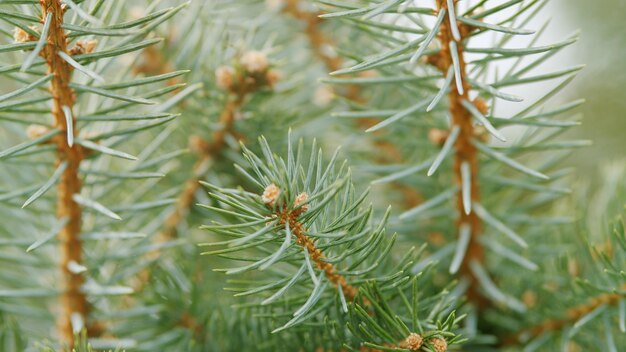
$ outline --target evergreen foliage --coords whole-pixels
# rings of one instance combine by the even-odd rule
[[[548,61],[577,40],[578,32],[550,44],[542,39],[551,27],[535,20],[546,8],[547,0],[236,0],[184,1],[0,0],[0,298],[0,351],[422,351],[622,351],[626,345],[626,235],[623,221],[626,199],[626,166],[616,163],[602,172],[602,188],[589,189],[562,160],[589,141],[568,139],[566,131],[580,122],[575,110],[583,100],[560,103],[554,97],[573,79],[583,66],[541,70]],[[532,99],[524,96],[527,85],[537,88]]]

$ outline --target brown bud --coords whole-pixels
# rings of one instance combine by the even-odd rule
[[[226,90],[230,90],[233,85],[235,72],[233,68],[228,66],[221,66],[216,69],[215,73],[216,77],[216,85],[221,89]]]
[[[259,51],[248,51],[241,56],[240,61],[241,64],[248,72],[253,73],[263,72],[268,69],[269,64],[268,61],[267,56],[263,53]]]
[[[537,296],[535,292],[531,290],[527,290],[523,292],[522,296],[522,300],[525,305],[529,308],[531,308],[535,306],[537,301]]]
[[[26,136],[30,139],[35,139],[42,136],[43,135],[49,131],[49,128],[45,126],[36,124],[32,124],[27,127],[26,132]]]
[[[478,97],[473,100],[474,107],[475,106],[476,107],[478,111],[480,111],[483,115],[487,115],[489,111],[489,110],[488,106],[485,100],[479,97]]]
[[[202,138],[196,135],[192,135],[189,139],[188,144],[189,148],[193,153],[198,154],[202,154],[206,151],[208,147],[208,143]]]
[[[489,141],[489,133],[486,128],[482,125],[476,125],[473,130],[473,134],[479,141],[484,142],[484,143]]]
[[[443,145],[448,137],[449,133],[449,131],[435,128],[431,128],[428,132],[428,138],[434,145],[441,146]]]
[[[448,347],[446,340],[441,338],[432,338],[430,341],[430,342],[435,350],[435,351],[439,352],[443,352],[447,351],[447,347]]]
[[[71,55],[75,55],[86,54],[93,52],[93,51],[97,45],[98,41],[93,39],[89,40],[81,40],[77,41],[75,46],[69,50],[69,54]]]
[[[266,81],[269,87],[273,87],[282,77],[282,74],[279,72],[275,70],[268,70],[266,74]]]
[[[405,340],[400,343],[400,347],[406,349],[408,349],[412,351],[417,351],[422,347],[423,343],[423,339],[419,334],[411,332],[409,335]]]
[[[266,187],[262,195],[262,202],[268,205],[271,206],[275,203],[278,198],[280,194],[280,190],[276,185],[272,183]]]
[[[37,38],[24,30],[18,27],[15,27],[13,32],[14,42],[17,43],[24,43],[37,40]],[[39,32],[38,31],[37,27],[33,26],[29,27],[34,30],[35,32]]]
[[[24,43],[28,41],[30,41],[30,37],[29,33],[18,27],[15,27],[13,33],[14,41],[17,43]]]
[[[335,96],[333,88],[326,85],[324,85],[317,88],[314,94],[313,99],[313,103],[317,106],[323,107],[327,106],[331,103]]]
[[[303,192],[299,194],[294,201],[294,207],[297,207],[305,203],[308,199],[308,194],[305,192]],[[308,209],[308,205],[305,205],[300,208],[301,210],[302,208],[302,212],[306,212]]]

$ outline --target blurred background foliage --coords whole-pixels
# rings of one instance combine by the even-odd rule
[[[551,34],[558,37],[567,34],[573,28],[580,28],[581,34],[579,42],[562,53],[552,62],[561,65],[566,65],[574,63],[585,63],[586,67],[561,95],[560,99],[570,100],[582,97],[587,99],[581,110],[584,115],[583,124],[569,132],[577,137],[593,140],[593,145],[576,151],[569,161],[573,165],[578,167],[578,174],[597,184],[599,164],[625,159],[626,141],[624,134],[626,127],[626,95],[623,90],[626,85],[626,72],[624,68],[626,53],[626,28],[624,21],[626,14],[626,0],[606,0],[600,1],[578,0],[553,0],[545,14],[553,18],[554,27]]]

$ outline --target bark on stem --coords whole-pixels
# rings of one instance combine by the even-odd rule
[[[548,332],[561,330],[566,326],[576,322],[586,315],[603,305],[616,305],[620,300],[625,298],[624,294],[612,293],[605,293],[599,295],[580,305],[570,308],[566,312],[565,317],[558,319],[549,319],[512,335],[505,337],[502,341],[502,345],[506,346],[519,344],[521,338],[528,340]],[[622,285],[621,289],[626,289],[626,285]]]
[[[480,198],[478,180],[478,162],[477,151],[471,141],[475,134],[472,122],[472,115],[461,105],[464,100],[470,101],[468,93],[471,87],[465,78],[466,70],[463,39],[467,36],[467,30],[459,22],[461,40],[456,43],[456,47],[463,89],[460,93],[455,85],[451,85],[448,96],[449,110],[452,121],[452,125],[460,127],[460,132],[455,144],[454,169],[455,182],[459,189],[456,198],[456,206],[459,216],[457,223],[458,230],[464,223],[470,226],[470,238],[466,253],[460,267],[460,275],[469,280],[468,299],[479,308],[486,305],[487,301],[478,289],[478,281],[470,267],[471,261],[484,262],[484,251],[479,239],[481,231],[481,222],[477,215],[472,211],[467,215],[464,209],[462,191],[462,176],[461,165],[466,162],[470,166],[471,184],[471,202],[478,202]],[[445,75],[453,64],[451,54],[451,43],[454,39],[449,21],[447,19],[440,25],[439,38],[441,49],[439,54],[428,59]],[[439,11],[443,9],[448,10],[448,2],[444,0],[436,0]]]
[[[82,212],[81,208],[73,199],[72,195],[80,193],[81,187],[81,181],[79,175],[79,166],[84,157],[82,149],[77,145],[70,147],[67,140],[67,125],[63,107],[73,108],[75,100],[75,93],[69,86],[73,68],[57,54],[61,52],[68,53],[66,34],[62,28],[64,11],[64,7],[59,0],[41,0],[42,18],[45,18],[48,13],[52,13],[47,42],[41,53],[47,63],[48,73],[55,75],[51,81],[50,90],[53,100],[52,113],[55,120],[55,127],[63,131],[55,139],[57,146],[57,165],[63,162],[67,162],[67,166],[59,181],[57,192],[57,218],[67,221],[58,235],[61,255],[60,266],[62,277],[63,290],[60,297],[60,314],[57,325],[61,341],[72,348],[74,344],[74,333],[72,321],[81,321],[85,324],[89,311],[89,305],[86,297],[81,288],[85,280],[82,274],[73,272],[68,268],[72,264],[82,264],[82,243],[80,239]]]
[[[299,215],[306,209],[301,207],[289,212],[286,208],[276,214],[279,219],[279,224],[289,224],[292,234],[297,238],[297,243],[307,251],[311,259],[319,269],[323,271],[328,280],[337,287],[341,287],[342,292],[348,301],[353,301],[358,292],[358,288],[349,284],[344,276],[337,273],[334,265],[323,260],[325,257],[322,251],[316,247],[314,241],[306,235],[304,225],[298,221]]]

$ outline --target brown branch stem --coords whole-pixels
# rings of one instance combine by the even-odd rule
[[[202,325],[198,323],[192,315],[188,312],[184,312],[180,318],[179,323],[180,326],[185,328],[192,332],[193,332],[195,338],[199,341],[205,341],[207,333]]]
[[[312,239],[306,235],[306,230],[301,222],[298,221],[298,216],[306,210],[306,207],[300,207],[290,211],[289,212],[286,208],[276,214],[279,220],[279,224],[284,225],[288,223],[292,234],[297,238],[297,243],[307,251],[311,259],[319,269],[323,271],[328,280],[337,287],[341,287],[343,293],[347,300],[352,301],[356,296],[358,292],[358,288],[349,284],[344,276],[337,273],[334,265],[325,261],[325,257],[322,251],[317,247]]]
[[[525,329],[517,333],[504,337],[501,344],[505,346],[511,345],[515,345],[519,343],[521,338],[529,340],[540,335],[547,332],[560,330],[568,325],[573,324],[584,316],[588,314],[603,305],[616,305],[621,299],[625,298],[625,294],[613,293],[603,293],[582,304],[567,309],[564,317],[555,319],[548,319],[534,326]],[[620,288],[626,289],[626,284]]]
[[[156,243],[163,243],[174,239],[178,236],[177,232],[177,228],[186,217],[193,205],[195,194],[200,187],[200,182],[212,160],[218,157],[226,144],[226,136],[233,131],[235,119],[238,112],[242,106],[249,91],[248,88],[229,92],[226,104],[219,118],[222,128],[214,132],[210,143],[199,137],[190,139],[198,154],[198,157],[192,168],[192,175],[185,183],[184,189],[178,198],[175,207],[165,220],[163,229],[155,237],[153,241]],[[150,281],[152,269],[147,268],[138,275],[138,281],[134,291],[141,291],[145,285]],[[152,259],[158,258],[160,254],[160,250],[156,250],[149,254]]]
[[[324,34],[320,27],[322,20],[318,17],[321,13],[315,12],[303,11],[300,6],[301,0],[287,0],[282,11],[305,23],[304,33],[308,39],[312,50],[315,56],[319,57],[329,71],[334,71],[338,70],[342,67],[343,61],[342,57],[338,55],[330,53],[324,48],[333,46],[333,41]],[[350,84],[342,95],[349,100],[364,104],[366,100],[363,96],[359,85]],[[362,118],[358,120],[360,126],[366,128],[372,126],[376,121],[370,118]]]
[[[47,43],[41,53],[45,60],[50,74],[54,75],[51,81],[50,90],[53,100],[52,113],[55,120],[55,125],[62,133],[57,136],[55,141],[57,145],[57,165],[66,161],[67,166],[60,179],[57,191],[57,217],[67,222],[58,235],[61,255],[60,262],[63,290],[60,297],[60,305],[61,313],[57,324],[61,340],[71,348],[74,344],[74,332],[72,321],[78,319],[86,322],[89,311],[89,305],[86,297],[81,288],[85,280],[83,275],[70,270],[71,265],[82,264],[82,243],[80,239],[82,212],[80,205],[73,200],[73,195],[81,192],[81,181],[79,175],[79,166],[84,157],[82,149],[76,145],[69,147],[67,137],[67,125],[63,107],[73,108],[75,100],[75,93],[69,86],[73,68],[57,54],[61,52],[68,53],[66,35],[62,27],[63,22],[64,8],[60,0],[41,0],[42,18],[51,13]]]
[[[329,55],[324,50],[324,46],[332,45],[332,41],[326,36],[322,32],[319,27],[322,21],[318,16],[320,13],[304,11],[300,8],[301,0],[287,0],[282,11],[305,23],[306,26],[304,31],[310,43],[313,50],[313,53],[321,59],[329,70],[334,71],[341,68],[343,61],[341,57],[337,55]],[[355,92],[357,96],[361,93]],[[358,90],[358,85],[354,87]]]
[[[467,28],[458,23],[462,40],[456,42],[453,36],[449,21],[445,19],[441,25],[438,36],[441,44],[441,51],[436,55],[428,58],[428,62],[437,67],[445,76],[453,64],[451,53],[451,42],[455,41],[463,90],[461,93],[454,85],[450,87],[450,91],[448,95],[449,111],[452,121],[452,126],[458,127],[460,131],[454,146],[455,152],[453,169],[458,190],[456,200],[456,206],[459,217],[456,223],[459,230],[463,224],[470,227],[470,238],[466,253],[460,267],[460,275],[469,280],[470,285],[467,293],[468,299],[478,307],[486,306],[487,301],[478,289],[478,281],[470,267],[471,262],[484,262],[484,251],[479,239],[481,231],[481,222],[477,215],[472,211],[468,214],[464,210],[462,191],[462,165],[468,163],[470,170],[471,185],[470,189],[472,202],[478,202],[480,198],[478,180],[478,163],[477,150],[471,141],[475,134],[474,128],[472,124],[472,116],[462,104],[464,100],[470,101],[468,93],[471,87],[465,78],[466,70],[463,39],[467,36]],[[448,12],[448,2],[444,0],[436,0],[439,11],[444,9]]]
[[[202,176],[206,171],[207,165],[214,158],[218,157],[225,145],[227,135],[232,132],[234,125],[236,115],[243,104],[246,96],[245,92],[234,94],[229,94],[226,105],[220,116],[219,121],[223,128],[214,132],[210,143],[200,139],[195,141],[199,156],[193,167],[193,176],[186,182],[184,190],[179,197],[175,208],[165,221],[163,230],[157,236],[157,241],[166,241],[177,237],[176,228],[183,220],[193,204],[195,192],[199,189]]]

